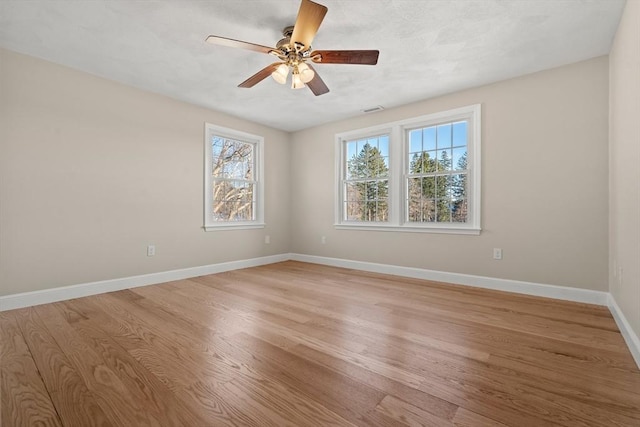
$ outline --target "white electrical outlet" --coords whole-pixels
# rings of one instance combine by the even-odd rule
[[[156,248],[155,245],[148,245],[147,250],[147,256],[150,257],[155,256],[156,252]]]
[[[270,244],[270,237],[269,235],[265,235],[264,243],[266,244]]]
[[[502,249],[500,248],[494,248],[493,251],[493,259],[497,260],[501,260],[502,258]]]
[[[326,236],[322,236],[321,238],[321,242],[322,244],[326,244]]]

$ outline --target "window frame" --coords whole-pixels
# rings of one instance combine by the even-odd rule
[[[212,231],[236,229],[247,229],[264,228],[265,224],[264,217],[264,137],[209,123],[205,123],[204,140],[204,186],[203,227],[205,231]],[[230,139],[253,145],[254,170],[254,199],[255,203],[254,220],[246,221],[214,221],[211,212],[213,204],[213,186],[214,180],[212,176],[212,140],[214,136]]]
[[[356,130],[335,134],[336,165],[335,170],[335,217],[334,228],[339,229],[438,233],[479,235],[481,231],[481,104],[476,104]],[[426,127],[453,122],[467,120],[467,154],[468,162],[467,171],[468,213],[467,222],[463,223],[424,223],[408,221],[407,206],[408,184],[408,158],[410,151],[409,141],[407,135],[411,129]],[[346,154],[346,142],[382,134],[389,134],[389,186],[388,195],[389,217],[387,222],[360,222],[344,220],[344,186],[347,161]]]

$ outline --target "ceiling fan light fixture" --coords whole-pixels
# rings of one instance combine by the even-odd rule
[[[315,76],[315,72],[305,63],[303,62],[298,65],[298,71],[300,75],[302,82],[307,83],[311,81]]]
[[[300,89],[305,87],[305,85],[301,78],[300,74],[294,71],[292,75],[292,89]]]
[[[285,63],[281,64],[273,71],[271,75],[275,81],[279,83],[280,84],[285,84],[286,82],[289,71],[289,68]]]
[[[209,43],[234,48],[240,48],[277,57],[278,61],[268,65],[238,85],[241,88],[251,88],[271,75],[276,82],[283,85],[287,83],[289,71],[292,75],[291,89],[299,89],[307,86],[316,97],[328,93],[329,89],[320,76],[311,64],[352,64],[377,65],[379,50],[312,50],[312,43],[327,12],[327,7],[310,0],[301,0],[300,6],[294,25],[285,27],[282,32],[283,38],[278,41],[275,48],[219,36],[210,35],[205,39]]]

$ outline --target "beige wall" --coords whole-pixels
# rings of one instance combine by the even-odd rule
[[[333,123],[294,133],[292,140],[292,252],[543,283],[606,291],[608,248],[607,238],[608,156],[608,58],[600,57],[595,59],[368,115]],[[482,234],[478,236],[334,230],[334,137],[337,133],[467,105],[482,103]],[[504,260],[492,260],[493,247],[503,248]],[[321,235],[327,236],[327,244],[321,244]]]
[[[609,277],[610,291],[637,335],[640,336],[640,1],[628,0],[610,55],[610,204],[609,208],[610,224],[610,272]]]
[[[142,91],[34,58],[0,49],[0,296],[61,286],[283,253],[289,251],[289,134],[215,112]],[[203,134],[205,121],[265,136],[266,188],[266,230],[203,232]],[[156,257],[145,256],[148,243],[157,245]],[[271,245],[264,245],[264,234],[271,235]]]
[[[607,291],[607,200],[608,63],[605,57],[290,134],[142,91],[30,57],[0,49],[0,295],[289,252],[293,252]],[[476,103],[483,105],[483,154],[482,235],[476,236],[334,230],[334,137],[336,133]],[[266,230],[202,232],[202,140],[205,121],[265,136],[266,151]],[[504,248],[504,260],[492,261],[492,247]],[[146,257],[146,244],[157,245],[157,256]],[[271,235],[271,245],[264,245],[264,234]],[[319,243],[322,235],[327,236],[327,244]]]

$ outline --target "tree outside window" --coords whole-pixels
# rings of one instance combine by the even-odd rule
[[[345,194],[345,216],[347,221],[380,222],[388,221],[389,211],[388,201],[389,181],[388,150],[388,135],[347,142],[345,148],[349,156],[346,167]]]

